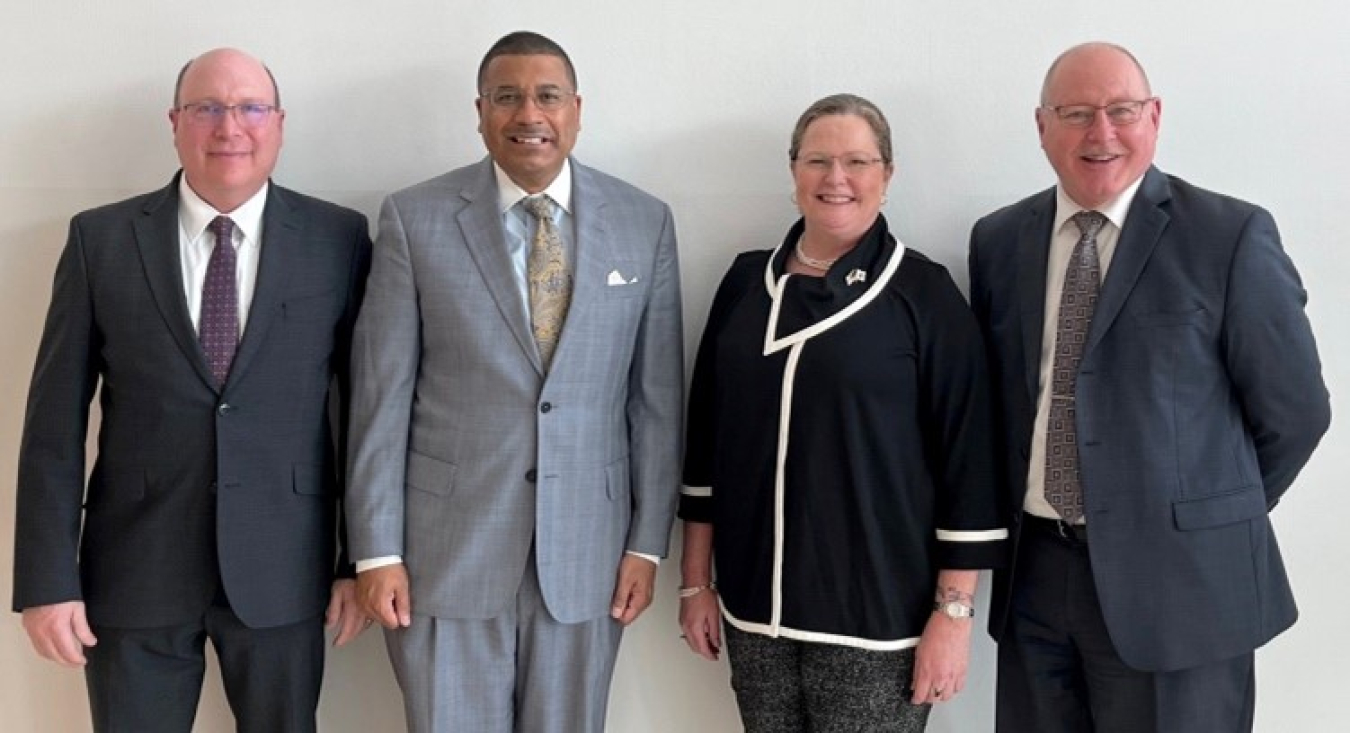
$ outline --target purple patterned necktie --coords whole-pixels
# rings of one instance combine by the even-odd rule
[[[203,285],[199,332],[199,338],[210,370],[218,385],[223,387],[228,376],[239,339],[238,295],[236,285],[236,254],[232,239],[233,223],[228,217],[218,215],[207,227],[215,235],[216,243],[209,260]]]
[[[1083,499],[1076,428],[1076,410],[1075,387],[1079,368],[1098,297],[1101,282],[1097,235],[1108,219],[1097,211],[1082,211],[1071,218],[1081,234],[1069,260],[1061,296],[1052,369],[1050,402],[1045,450],[1044,496],[1065,522],[1076,523],[1083,517]]]

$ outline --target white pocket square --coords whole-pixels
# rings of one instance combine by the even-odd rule
[[[617,270],[612,270],[608,275],[606,281],[607,286],[622,286],[636,283],[639,279],[635,275],[631,280],[627,279]]]

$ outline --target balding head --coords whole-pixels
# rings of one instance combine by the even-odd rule
[[[281,145],[284,113],[279,107],[276,85],[269,70],[256,58],[235,49],[222,48],[207,52],[188,62],[180,73],[175,92],[175,106],[169,113],[177,152],[189,187],[206,202],[222,213],[229,213],[253,196],[265,185],[275,166]]]
[[[1151,96],[1151,90],[1147,75],[1135,56],[1121,45],[1105,42],[1089,42],[1072,47],[1060,54],[1052,63],[1047,72],[1043,81],[1040,100],[1041,105],[1051,105],[1059,103],[1050,101],[1050,90],[1057,71],[1069,60],[1080,60],[1092,65],[1098,65],[1094,60],[1112,56],[1122,57],[1129,62],[1138,76],[1146,96]]]
[[[220,48],[205,53],[186,62],[181,68],[176,78],[173,97],[173,107],[177,108],[183,101],[181,94],[184,79],[191,67],[199,60],[205,60],[211,57],[230,55],[237,55],[256,62],[266,72],[272,87],[273,98],[271,103],[280,108],[279,88],[269,67],[245,53],[236,49],[226,48]]]

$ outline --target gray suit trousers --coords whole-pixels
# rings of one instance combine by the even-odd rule
[[[385,632],[386,644],[404,698],[408,729],[412,733],[449,733],[467,730],[484,733],[600,733],[604,729],[609,688],[623,626],[607,616],[571,624],[558,623],[545,609],[532,551],[513,606],[509,612],[493,619],[450,619],[415,615],[409,628]]]

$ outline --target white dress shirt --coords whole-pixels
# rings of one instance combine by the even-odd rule
[[[1059,515],[1044,497],[1045,452],[1052,374],[1057,333],[1060,299],[1070,258],[1081,233],[1069,219],[1085,209],[1068,197],[1061,186],[1056,187],[1056,209],[1047,261],[1042,349],[1040,354],[1037,404],[1023,507],[1026,512],[1043,518],[1058,519]],[[1114,199],[1096,210],[1109,219],[1096,236],[1101,278],[1104,283],[1112,257],[1131,204],[1142,181],[1142,176]]]
[[[191,189],[185,176],[181,176],[179,186],[179,250],[185,296],[194,329],[199,328],[203,287],[210,256],[216,244],[214,236],[206,229],[212,220],[221,215],[228,216],[234,223],[232,243],[236,251],[235,273],[240,337],[244,334],[255,287],[261,246],[263,213],[270,184],[266,184],[248,200],[227,215],[218,212]]]

